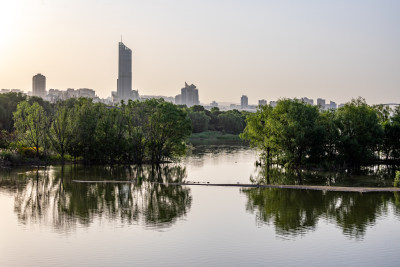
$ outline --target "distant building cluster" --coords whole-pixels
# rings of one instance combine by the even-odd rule
[[[239,109],[246,110],[251,112],[255,112],[257,108],[257,106],[253,105],[249,105],[249,101],[247,96],[246,95],[242,95],[240,99],[240,105],[234,104],[230,104],[228,109]],[[322,110],[328,110],[337,109],[338,107],[338,106],[335,102],[331,101],[328,103],[326,103],[326,100],[318,97],[316,105]],[[304,97],[299,100],[303,102],[310,105],[314,105],[314,100],[306,97]],[[259,100],[258,101],[258,106],[261,106],[268,105],[268,101],[265,99],[261,99]],[[269,104],[270,106],[274,107],[277,105],[278,101],[270,101]],[[339,108],[341,106],[344,104],[340,105],[339,104]]]
[[[18,93],[25,93],[21,90],[19,89],[1,89],[0,92],[0,94],[11,93],[9,92]]]
[[[60,100],[66,100],[72,98],[78,98],[83,97],[88,98],[92,98],[94,102],[101,102],[109,104],[111,102],[110,99],[102,99],[97,96],[96,97],[95,90],[87,88],[82,88],[78,89],[68,88],[67,90],[49,89],[49,91],[45,98],[47,100],[51,102],[56,102]]]
[[[198,90],[195,85],[191,84],[192,85],[188,85],[185,81],[185,87],[181,89],[181,94],[175,96],[175,104],[181,105],[185,105],[188,107],[189,107],[200,104]]]
[[[122,101],[126,102],[129,100],[143,100],[155,98],[158,99],[164,99],[165,101],[189,107],[196,105],[200,105],[199,96],[199,92],[197,88],[194,84],[189,85],[185,81],[185,87],[181,89],[181,93],[174,97],[162,96],[144,95],[140,96],[138,90],[132,90],[132,50],[125,45],[122,41],[118,43],[118,67],[117,90],[111,92],[111,96],[103,100],[97,96],[95,90],[87,88],[82,88],[76,89],[68,88],[67,90],[51,89],[47,92],[46,89],[46,77],[40,73],[33,76],[32,81],[32,91],[28,95],[40,97],[53,103],[60,100],[66,100],[72,98],[77,98],[81,97],[92,98],[94,102],[100,102],[111,105],[120,103]],[[263,106],[268,104],[267,99],[262,99],[258,100],[258,105],[250,105],[247,95],[242,95],[240,99],[240,104],[224,103],[219,103],[212,101],[208,106],[204,105],[205,109],[218,108],[222,110],[237,109],[246,110],[251,112],[255,112],[258,106]],[[318,98],[315,104],[313,99],[304,97],[299,100],[310,105],[317,105],[320,110],[334,110],[345,105],[343,104],[338,105],[331,100],[328,104],[325,99]],[[1,89],[0,94],[13,92],[20,93],[24,93],[21,89]],[[269,105],[273,107],[277,106],[277,101],[269,101]],[[397,104],[387,104],[390,105],[399,105]]]

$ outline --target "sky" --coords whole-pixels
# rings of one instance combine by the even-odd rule
[[[272,0],[145,0],[0,0],[0,88],[15,88],[30,92],[32,85],[32,76],[40,72],[47,77],[47,89],[88,88],[96,90],[96,94],[103,98],[110,96],[112,91],[116,91],[118,69],[118,43],[121,39],[133,52],[133,89],[139,90],[139,94],[173,96],[178,95],[185,82],[198,86],[200,103],[207,104],[213,101],[239,103],[241,95],[247,95],[251,104],[256,104],[259,99],[274,100],[281,98],[309,97],[315,100],[319,97],[341,103],[360,96],[371,104],[395,102],[400,104],[400,1],[394,0],[304,0],[300,1]]]

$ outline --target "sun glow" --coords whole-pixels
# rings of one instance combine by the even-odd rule
[[[17,25],[21,18],[18,12],[19,2],[17,1],[1,1],[0,4],[0,49],[3,54],[6,48],[11,42],[15,35]]]

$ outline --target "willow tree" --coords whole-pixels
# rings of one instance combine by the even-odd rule
[[[67,148],[68,143],[71,138],[72,133],[71,128],[69,122],[69,117],[73,109],[67,106],[66,102],[58,102],[55,107],[55,111],[52,117],[52,121],[49,134],[50,139],[54,149],[60,154],[62,160],[62,164],[64,164],[65,152]]]
[[[36,102],[31,105],[26,101],[18,103],[17,110],[13,113],[14,121],[14,125],[18,133],[19,139],[26,145],[35,149],[36,157],[39,158],[39,150],[46,140],[48,127],[48,119],[45,112],[43,107]]]

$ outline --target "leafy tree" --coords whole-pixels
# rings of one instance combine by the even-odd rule
[[[100,152],[98,156],[100,157],[102,161],[109,162],[112,166],[123,154],[123,150],[126,145],[126,140],[125,136],[126,130],[126,122],[122,108],[113,107],[109,108],[102,106],[98,109],[100,110],[100,114],[96,128],[95,135],[97,146]]]
[[[386,155],[386,159],[390,158],[396,162],[400,160],[400,106],[397,106],[394,110],[389,122],[384,123],[384,146]]]
[[[189,117],[191,121],[192,125],[192,132],[195,133],[203,132],[208,130],[209,126],[210,117],[208,117],[204,111],[194,111],[196,112],[191,112],[189,113]]]
[[[338,152],[337,150],[337,146],[339,139],[339,130],[336,123],[336,110],[329,110],[320,112],[320,115],[316,123],[323,129],[323,156],[329,161],[335,160]]]
[[[269,166],[274,152],[276,152],[276,146],[270,123],[273,108],[268,105],[263,105],[265,106],[260,106],[258,110],[254,113],[248,115],[246,121],[247,125],[243,132],[240,136],[241,138],[249,141],[251,146],[257,148],[262,151],[262,158],[267,162],[267,166]]]
[[[14,111],[14,116],[15,126],[17,130],[19,137],[22,142],[30,147],[35,147],[36,157],[39,157],[39,148],[45,143],[47,134],[48,119],[42,106],[41,106],[35,101],[31,106],[27,101],[23,101],[18,104],[16,113]]]
[[[12,132],[14,127],[13,114],[17,109],[17,105],[21,102],[26,100],[26,96],[20,93],[8,93],[4,94],[0,94],[0,130],[5,130],[9,132]]]
[[[372,161],[376,158],[375,153],[379,144],[382,142],[383,131],[379,121],[378,113],[375,109],[367,105],[364,99],[358,98],[359,99],[354,99],[343,107],[338,109],[336,118],[339,132],[338,150],[344,164],[358,170],[361,165]]]
[[[70,127],[69,118],[72,112],[72,108],[67,106],[67,102],[58,102],[55,107],[55,111],[52,116],[52,120],[49,135],[50,140],[54,148],[61,156],[62,164],[64,164],[65,153],[70,140],[73,134]]]
[[[99,109],[102,104],[94,104],[91,99],[81,98],[75,103],[73,111],[70,114],[69,119],[69,123],[71,130],[73,134],[70,142],[67,149],[69,154],[75,157],[82,156],[84,160],[87,164],[95,160],[98,155],[98,148],[96,145],[95,133],[97,125],[98,120],[100,115]]]
[[[284,99],[277,102],[277,106],[273,109],[270,124],[271,129],[277,149],[280,151],[282,163],[291,166],[299,166],[305,163],[306,158],[314,159],[319,157],[318,153],[320,150],[319,148],[322,144],[323,137],[320,129],[317,125],[317,121],[319,114],[318,107],[309,105],[297,100]]]
[[[185,140],[191,133],[191,123],[186,112],[171,103],[158,100],[148,100],[147,103],[151,106],[152,110],[148,121],[144,127],[145,129],[145,135],[147,151],[151,162],[158,164],[166,160],[169,160],[184,153],[186,147]]]
[[[238,110],[234,109],[235,110],[230,110],[226,112],[219,114],[218,117],[219,125],[224,132],[232,134],[238,134],[242,133],[245,127],[245,119],[242,115]]]

